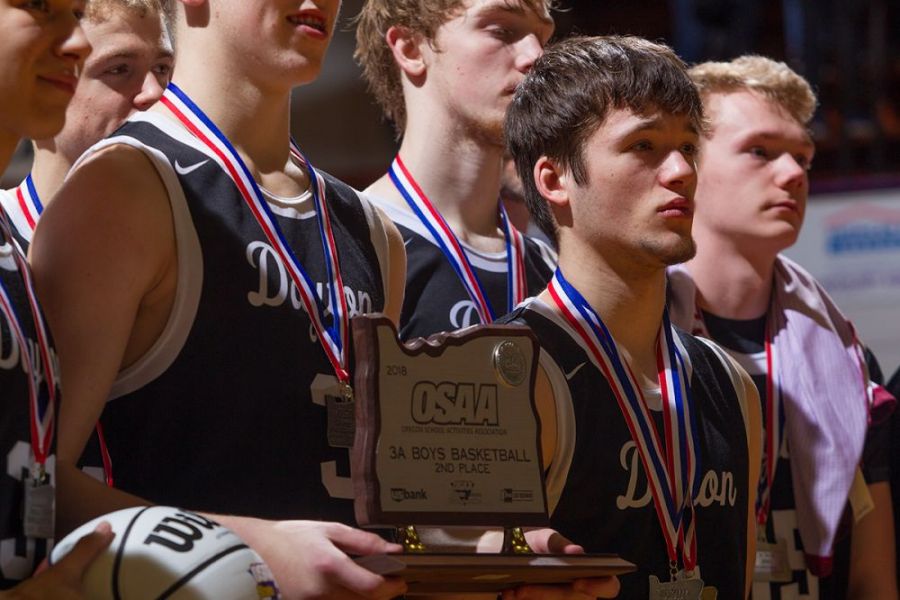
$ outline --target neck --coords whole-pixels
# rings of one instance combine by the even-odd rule
[[[7,169],[14,154],[19,140],[18,136],[10,132],[0,131],[0,174]]]
[[[766,313],[769,306],[773,282],[774,262],[777,254],[766,253],[755,247],[752,252],[742,252],[733,240],[718,236],[706,235],[701,231],[695,234],[699,253],[686,265],[698,290],[697,302],[701,308],[724,318],[744,320],[758,318]]]
[[[55,151],[44,144],[36,144],[34,146],[35,153],[31,171],[36,191],[42,204],[46,207],[63,183],[68,172],[73,164],[63,156],[61,152]]]
[[[601,318],[634,371],[636,376],[646,384],[656,385],[658,380],[656,357],[657,336],[660,330],[665,302],[665,272],[663,268],[637,268],[618,265],[586,246],[574,247],[570,240],[560,240],[560,255],[559,266],[567,280],[577,289]]]
[[[460,239],[471,243],[479,238],[501,238],[497,216],[503,155],[503,148],[467,135],[445,119],[436,118],[426,121],[414,112],[409,118],[399,154],[407,168],[430,201],[441,214]],[[388,180],[379,182],[377,192],[391,196],[392,183]]]
[[[261,89],[245,78],[235,77],[224,70],[208,64],[197,64],[196,60],[189,62],[197,53],[179,49],[186,58],[180,63],[174,81],[206,114],[217,126],[235,148],[257,181],[269,187],[265,181],[269,176],[282,177],[290,161],[289,145],[290,135],[290,91],[273,92]],[[270,186],[273,192],[291,194],[291,190],[279,190],[277,184]],[[209,53],[199,53],[202,58]],[[167,112],[163,107],[155,109]]]

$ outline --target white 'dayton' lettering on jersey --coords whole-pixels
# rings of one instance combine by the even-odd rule
[[[631,508],[643,508],[651,504],[652,500],[651,494],[636,445],[634,441],[630,440],[622,446],[619,454],[621,467],[629,474],[628,484],[624,495],[617,496],[616,501],[617,508],[622,511]],[[705,508],[717,503],[721,506],[729,506],[734,507],[737,499],[737,491],[733,473],[729,471],[718,473],[709,469],[703,478],[698,496],[695,501],[695,505]],[[643,491],[638,494],[638,486],[640,482]]]
[[[265,306],[280,307],[290,298],[291,306],[296,310],[306,311],[296,285],[291,279],[275,251],[267,242],[255,241],[247,245],[246,258],[249,264],[258,271],[259,290],[248,292],[247,298],[250,304],[257,308]],[[364,291],[356,291],[345,285],[344,292],[349,317],[373,312],[373,304],[369,293]],[[316,282],[316,293],[322,299],[331,284]],[[278,286],[271,286],[269,276],[272,271],[277,273]],[[318,337],[310,322],[310,342],[318,342]],[[325,315],[331,315],[331,309],[326,307]]]

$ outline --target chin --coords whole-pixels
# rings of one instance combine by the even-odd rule
[[[31,115],[23,121],[21,129],[21,137],[29,138],[35,140],[42,140],[55,137],[63,128],[66,122],[64,110],[49,111],[43,111],[38,115]]]
[[[686,262],[694,257],[696,253],[696,245],[692,237],[688,236],[686,237],[680,237],[677,241],[664,244],[649,244],[647,249],[665,266],[670,266]]]

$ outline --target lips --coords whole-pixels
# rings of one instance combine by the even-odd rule
[[[791,211],[799,214],[799,206],[797,202],[793,200],[785,200],[783,201],[769,204],[765,207],[768,209],[782,209]]]
[[[62,71],[58,72],[38,76],[38,79],[61,90],[70,94],[74,94],[78,82],[78,78],[72,71]]]
[[[327,37],[327,22],[323,13],[316,10],[304,10],[287,16],[286,20],[294,26],[312,37],[323,39]]]
[[[672,200],[658,208],[657,212],[665,217],[692,217],[693,213],[693,207],[691,202],[684,198],[680,197]]]

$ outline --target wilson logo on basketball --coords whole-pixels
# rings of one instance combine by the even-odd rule
[[[461,425],[478,425],[495,426],[499,425],[499,414],[497,386],[488,384],[460,383],[443,382],[438,384],[427,381],[422,381],[415,384],[412,391],[411,406],[411,414],[414,421],[420,424]]]
[[[188,553],[194,548],[194,543],[204,537],[204,531],[208,532],[221,527],[219,524],[195,514],[176,513],[175,516],[163,518],[160,523],[153,528],[152,533],[147,536],[143,543],[147,545],[157,544],[179,553]]]

